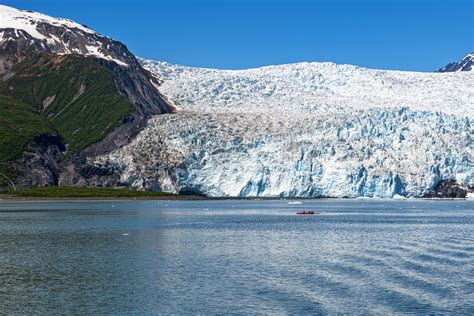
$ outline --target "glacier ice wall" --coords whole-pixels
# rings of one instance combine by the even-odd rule
[[[143,66],[164,80],[161,88],[181,109],[180,113],[154,117],[144,131],[130,144],[108,155],[100,157],[90,162],[101,168],[108,168],[125,184],[136,188],[177,192],[191,192],[214,196],[269,196],[392,197],[396,195],[419,197],[432,192],[441,181],[453,181],[462,186],[474,188],[473,161],[474,73],[419,73],[368,69],[355,66],[329,63],[304,63],[266,67],[246,70],[218,70],[187,67],[160,62],[141,60]]]
[[[180,192],[184,191],[216,196],[296,196],[365,197],[421,196],[432,189],[442,180],[455,179],[461,184],[474,187],[473,144],[473,119],[436,112],[413,111],[407,108],[389,109],[373,108],[349,112],[292,113],[264,112],[260,113],[196,112],[182,112],[177,114],[156,116],[149,122],[149,126],[129,145],[93,162],[98,165],[107,166],[119,174],[122,182],[136,188]]]

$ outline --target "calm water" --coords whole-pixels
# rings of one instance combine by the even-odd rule
[[[14,203],[0,202],[0,314],[19,313],[97,313],[119,314],[142,313],[286,313],[297,314],[320,313],[433,313],[474,314],[474,201],[416,201],[312,200],[300,205],[288,205],[286,201],[146,201],[47,203]],[[319,210],[321,215],[295,216],[296,210]]]

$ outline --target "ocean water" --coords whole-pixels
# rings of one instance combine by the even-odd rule
[[[285,313],[294,314],[327,313],[377,314],[474,314],[474,201],[455,200],[451,201],[327,200],[303,200],[301,205],[290,205],[284,200],[260,201],[180,201],[20,202],[0,202],[0,314],[62,313],[111,314],[160,314]],[[317,210],[319,215],[295,215],[299,210]]]

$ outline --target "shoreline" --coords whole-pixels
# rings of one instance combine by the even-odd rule
[[[0,194],[0,202],[5,201],[82,201],[112,201],[110,200],[119,201],[137,201],[152,200],[175,201],[197,201],[230,200],[307,200],[337,199],[357,199],[355,198],[343,198],[321,197],[210,197],[193,195],[155,196],[120,197],[120,196],[115,197],[111,196],[97,197],[42,197],[26,196],[4,195]]]
[[[313,200],[349,200],[372,201],[391,201],[395,202],[408,201],[460,201],[464,200],[469,201],[474,201],[474,199],[466,198],[422,198],[424,197],[414,198],[396,199],[392,198],[364,197],[211,197],[187,195],[165,196],[148,196],[126,197],[34,197],[7,195],[0,194],[0,203],[5,202],[41,202],[45,203],[64,202],[97,202],[120,201],[222,201],[226,200],[243,201],[290,201]]]

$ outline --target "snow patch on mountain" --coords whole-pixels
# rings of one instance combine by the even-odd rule
[[[437,71],[439,72],[459,72],[463,71],[464,72],[469,71],[473,71],[474,69],[474,52],[471,53],[466,55],[463,59],[458,62],[449,63],[449,64],[442,68]]]
[[[29,40],[33,43],[36,42],[44,49],[48,48],[52,52],[60,54],[80,54],[88,56],[94,56],[112,61],[122,66],[128,67],[134,59],[134,57],[121,54],[116,51],[121,50],[121,45],[107,37],[102,36],[85,26],[68,19],[58,18],[54,18],[38,12],[20,10],[10,7],[4,5],[0,5],[0,42],[6,41]],[[7,30],[15,30],[11,33]]]
[[[0,5],[0,19],[2,27],[8,26],[8,27],[25,31],[35,38],[42,39],[47,39],[46,35],[39,32],[37,28],[38,23],[42,22],[57,26],[61,26],[73,29],[78,29],[84,32],[91,33],[95,33],[94,31],[85,26],[68,19],[60,18],[53,18],[44,14],[32,11],[20,10],[10,7],[4,5]]]

